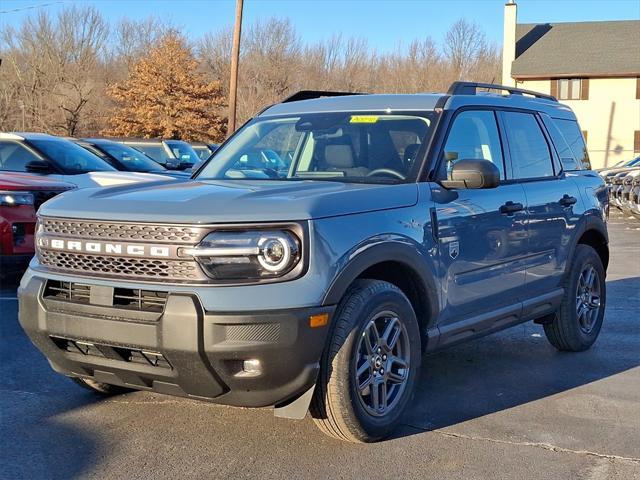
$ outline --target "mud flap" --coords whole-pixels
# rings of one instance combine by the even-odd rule
[[[275,417],[299,420],[304,419],[308,410],[315,389],[315,385],[309,389],[294,400],[289,403],[275,407],[274,412]]]

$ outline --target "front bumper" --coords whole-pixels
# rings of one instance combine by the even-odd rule
[[[310,328],[309,316],[323,313],[333,314],[334,307],[324,307],[266,311],[255,313],[213,313],[205,311],[197,295],[183,292],[168,294],[162,311],[157,316],[120,310],[104,305],[98,294],[85,304],[54,300],[44,296],[46,279],[34,275],[21,284],[19,292],[19,322],[32,341],[48,359],[53,369],[65,375],[91,378],[97,381],[142,390],[200,399],[233,406],[259,407],[279,405],[292,399],[314,386],[319,368],[319,363],[329,327]],[[247,375],[242,369],[243,360],[258,359],[262,366],[262,373],[256,376]]]

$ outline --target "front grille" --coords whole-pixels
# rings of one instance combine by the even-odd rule
[[[140,289],[118,288],[114,288],[111,307],[122,309],[153,312],[160,313],[163,311],[167,301],[167,293],[165,292]],[[91,286],[86,284],[53,280],[48,280],[45,289],[43,297],[47,299],[83,304],[91,304]]]
[[[193,280],[198,280],[200,271],[195,261],[179,260],[150,259],[87,254],[71,252],[62,252],[50,250],[39,250],[39,259],[42,264],[53,269],[100,275],[125,277],[135,279],[147,280],[152,279],[165,279],[182,281]]]
[[[58,271],[93,277],[105,277],[144,281],[159,281],[182,283],[205,283],[208,279],[194,258],[180,256],[179,248],[196,246],[211,230],[211,227],[199,226],[163,224],[159,225],[116,222],[45,217],[40,217],[36,238],[38,258],[42,266]]]
[[[122,241],[139,241],[164,242],[176,244],[196,244],[206,234],[206,230],[198,227],[180,226],[151,225],[127,223],[103,222],[96,221],[92,222],[70,220],[66,219],[56,219],[42,218],[41,223],[42,233],[64,236],[94,239],[92,240],[108,239]]]

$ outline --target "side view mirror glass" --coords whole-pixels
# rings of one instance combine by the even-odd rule
[[[487,160],[481,159],[463,159],[455,162],[448,173],[448,179],[440,182],[442,186],[446,188],[475,189],[494,188],[498,186],[500,182],[500,172],[496,165]]]

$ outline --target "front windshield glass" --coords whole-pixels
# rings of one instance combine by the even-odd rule
[[[194,164],[201,159],[200,158],[191,145],[183,141],[171,140],[165,141],[173,153],[174,157],[178,159],[182,163]]]
[[[116,143],[98,143],[97,147],[112,157],[124,166],[128,171],[141,172],[163,171],[166,169],[141,152],[128,146]]]
[[[135,144],[133,143],[129,145],[135,149],[141,152],[155,161],[162,165],[166,165],[168,161],[172,160],[171,158],[165,149],[163,144],[159,143],[156,144],[152,143],[141,143]]]
[[[59,166],[65,174],[73,175],[96,171],[115,171],[115,169],[105,161],[82,147],[70,141],[62,139],[34,139],[29,141],[32,145]]]
[[[212,152],[207,146],[195,145],[192,146],[198,156],[199,160],[204,160],[208,159]]]
[[[308,179],[366,183],[395,183],[405,181],[412,170],[420,147],[427,137],[431,121],[431,113],[419,114],[374,114],[338,112],[305,114],[287,117],[265,118],[258,117],[245,126],[232,140],[216,152],[215,156],[198,175],[197,179],[263,179],[296,180]]]

